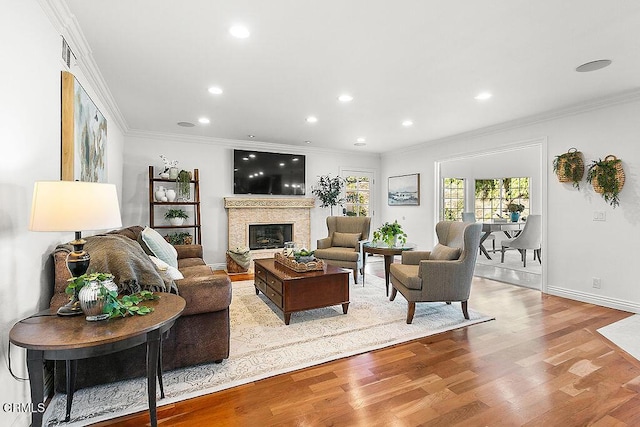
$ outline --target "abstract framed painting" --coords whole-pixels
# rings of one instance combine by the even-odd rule
[[[388,206],[400,206],[404,205],[417,206],[420,204],[420,173],[416,174],[412,174],[399,176],[392,176],[388,178]]]
[[[61,120],[62,124],[61,135],[62,142],[61,153],[61,180],[76,180],[88,182],[107,182],[107,121],[72,73],[62,71],[62,103]]]

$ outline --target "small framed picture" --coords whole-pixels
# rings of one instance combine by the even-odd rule
[[[388,206],[398,206],[407,205],[418,206],[420,203],[420,173],[413,174],[398,176],[393,176],[388,178]]]

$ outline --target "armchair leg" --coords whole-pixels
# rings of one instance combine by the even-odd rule
[[[397,294],[397,292],[396,288],[392,286],[391,294],[390,297],[390,301],[394,301],[395,298]]]
[[[354,283],[357,284],[358,284],[358,268],[354,268],[353,271],[354,279]]]
[[[526,249],[523,249],[522,255],[523,261],[523,267],[526,267]]]
[[[503,245],[501,248],[501,263],[504,263],[505,249],[505,248]]]
[[[408,302],[408,308],[406,324],[411,324],[415,313],[415,302]]]
[[[468,307],[467,301],[462,301],[461,304],[462,309],[463,313],[465,319],[469,320]]]

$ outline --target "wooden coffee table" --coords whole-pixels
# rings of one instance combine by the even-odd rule
[[[343,313],[347,314],[349,303],[349,278],[350,270],[328,265],[322,270],[300,273],[286,267],[278,263],[273,259],[256,259],[254,263],[254,284],[257,296],[261,290],[284,314],[284,321],[287,326],[290,322],[291,313],[295,312],[341,304],[343,309]]]

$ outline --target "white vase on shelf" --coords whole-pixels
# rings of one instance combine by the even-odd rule
[[[162,198],[166,196],[166,192],[163,186],[159,186],[156,192],[155,193],[156,201],[162,201]]]
[[[177,197],[176,191],[172,189],[167,189],[165,193],[166,193],[167,200],[170,202],[174,202],[176,199],[176,195]]]
[[[169,170],[169,179],[173,180],[177,179],[179,173],[179,169],[176,167],[171,167]]]

